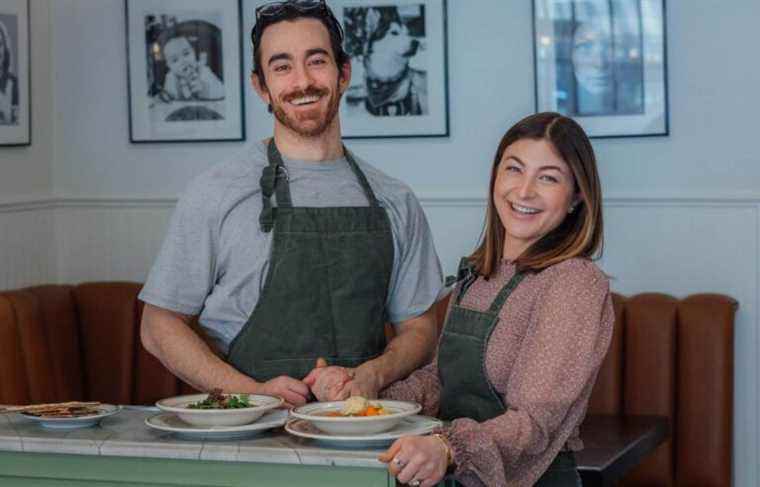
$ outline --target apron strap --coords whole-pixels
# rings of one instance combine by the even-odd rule
[[[275,194],[277,206],[283,208],[292,208],[292,201],[289,186],[289,177],[281,155],[275,144],[273,137],[268,144],[268,157],[269,165],[264,168],[260,181],[260,185],[262,193],[262,209],[259,219],[261,230],[266,233],[272,230],[274,223],[274,212],[271,202],[271,196]],[[352,171],[356,177],[369,202],[371,207],[379,207],[379,203],[366,177],[359,168],[352,154],[343,146],[345,156]]]
[[[514,289],[515,289],[527,274],[523,272],[517,272],[500,291],[492,303],[489,309],[489,313],[498,314],[507,299]]]
[[[477,278],[477,274],[472,263],[470,261],[468,257],[461,258],[456,276],[447,276],[445,283],[447,287],[461,281],[463,283],[456,297],[456,304],[459,305],[467,291]]]
[[[271,195],[275,195],[278,207],[287,208],[293,207],[288,183],[289,177],[287,170],[284,165],[280,152],[277,148],[273,137],[268,144],[268,157],[269,165],[264,168],[260,180],[260,186],[262,194],[262,210],[259,217],[259,221],[261,229],[265,234],[272,230],[274,223],[274,212],[271,202]]]
[[[355,175],[367,198],[371,207],[378,207],[379,203],[363,172],[359,168],[357,163],[351,152],[344,145],[343,148],[345,156],[352,171]]]

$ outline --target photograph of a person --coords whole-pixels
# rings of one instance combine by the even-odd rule
[[[344,28],[346,32],[346,48],[352,60],[353,74],[352,82],[346,94],[346,102],[351,110],[364,110],[374,116],[417,116],[429,113],[427,96],[428,90],[425,26],[425,5],[388,6],[346,7],[344,11]]]
[[[242,92],[241,21],[239,0],[227,0],[210,3],[203,0],[126,0],[130,120],[130,142],[184,142],[244,139],[243,100]]]
[[[11,37],[8,31],[17,32],[18,16],[0,14],[0,125],[19,125],[19,83],[17,75],[18,69],[17,61],[18,57],[17,49],[18,41],[16,37]]]
[[[644,113],[641,17],[637,1],[621,2],[612,2],[605,0],[580,0],[569,4],[568,16],[555,19],[555,31],[559,33],[557,44],[565,52],[558,56],[559,62],[565,64],[557,81],[558,104],[560,111],[568,115],[602,115]]]
[[[554,110],[577,119],[592,136],[657,134],[666,130],[664,30],[661,0],[534,0],[536,34],[537,108]]]
[[[211,18],[217,15],[206,15],[207,19],[194,18],[180,21],[177,15],[149,14],[145,16],[147,76],[149,85],[148,100],[154,121],[220,120],[225,117],[225,91],[223,79],[223,53],[220,29]]]
[[[26,146],[31,144],[30,90],[31,86],[30,77],[29,0],[3,0],[0,4],[0,146]]]

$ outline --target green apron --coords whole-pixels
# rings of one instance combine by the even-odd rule
[[[266,381],[283,374],[300,379],[313,369],[318,357],[323,357],[332,365],[354,367],[383,353],[386,343],[384,328],[387,316],[385,306],[394,258],[393,239],[390,221],[352,155],[344,148],[346,158],[369,202],[369,207],[293,207],[290,195],[288,175],[273,138],[268,147],[269,164],[262,173],[261,182],[263,208],[259,218],[262,231],[273,231],[272,249],[266,279],[257,304],[247,322],[231,344],[228,360],[234,367],[258,381]],[[278,205],[272,208],[271,197],[274,193]]]
[[[483,422],[502,414],[507,410],[507,406],[488,379],[486,372],[485,356],[488,342],[497,323],[499,312],[513,291],[525,277],[525,273],[516,273],[502,288],[486,312],[475,311],[461,306],[461,300],[478,277],[468,259],[462,259],[458,273],[458,279],[462,284],[448,315],[439,345],[438,360],[439,375],[442,386],[439,417],[447,422],[463,417]],[[560,452],[548,469],[535,485],[544,487],[555,486],[578,486],[580,482],[572,452]],[[446,486],[457,486],[462,484],[449,479]]]

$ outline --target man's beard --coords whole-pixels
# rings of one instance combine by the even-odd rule
[[[340,99],[339,88],[336,84],[335,90],[328,101],[328,107],[323,119],[318,121],[317,125],[306,128],[302,121],[289,116],[282,105],[289,102],[294,99],[306,96],[319,96],[320,98],[328,93],[328,90],[322,88],[310,87],[305,90],[291,93],[283,97],[283,103],[272,103],[272,109],[275,116],[279,122],[300,136],[305,137],[317,137],[321,135],[326,131],[333,121],[338,113]],[[312,122],[315,119],[305,119]]]

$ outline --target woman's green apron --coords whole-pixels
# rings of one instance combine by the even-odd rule
[[[478,276],[466,259],[462,259],[458,273],[462,283],[447,317],[439,347],[438,358],[438,369],[442,387],[439,418],[449,421],[463,417],[483,422],[504,413],[508,409],[502,398],[489,381],[486,372],[485,357],[488,341],[498,321],[498,315],[508,298],[524,277],[525,273],[516,273],[502,288],[487,311],[481,312],[461,306],[461,300]],[[575,466],[575,460],[572,452],[560,452],[547,471],[535,485],[545,487],[554,486],[559,487],[579,485],[579,478]],[[446,485],[461,485],[454,481],[449,481]]]

